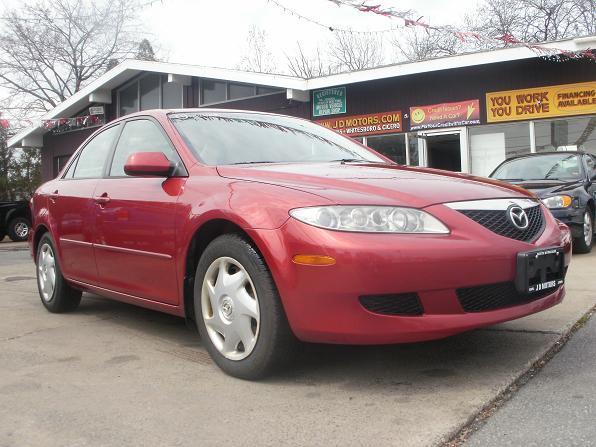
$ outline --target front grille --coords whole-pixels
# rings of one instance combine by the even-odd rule
[[[458,299],[465,312],[477,312],[488,311],[516,305],[532,301],[546,296],[554,292],[557,288],[548,289],[535,294],[529,295],[519,293],[516,288],[514,282],[505,282],[495,284],[479,286],[467,288],[461,288],[456,290]]]
[[[406,293],[404,294],[372,295],[362,296],[359,299],[363,307],[368,310],[375,313],[389,315],[408,315],[413,316],[418,315],[422,315],[423,309],[418,296],[416,293]]]
[[[537,205],[532,207],[525,209],[528,219],[529,224],[527,228],[523,230],[518,229],[511,223],[507,217],[507,210],[457,210],[460,212],[491,231],[502,236],[521,241],[530,242],[536,239],[543,232],[545,225],[545,220],[540,206]]]

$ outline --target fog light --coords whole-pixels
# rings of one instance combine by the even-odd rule
[[[333,257],[320,255],[304,255],[300,254],[294,256],[292,260],[295,264],[303,265],[326,266],[333,265],[337,262]]]

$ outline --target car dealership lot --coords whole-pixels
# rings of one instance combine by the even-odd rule
[[[71,314],[49,314],[39,302],[32,263],[24,246],[0,242],[0,446],[69,445],[293,445],[435,445],[448,438],[564,335],[582,315],[596,304],[596,287],[592,280],[596,254],[574,256],[568,277],[567,296],[564,303],[545,312],[505,324],[434,342],[398,346],[370,347],[305,346],[291,369],[264,382],[250,383],[226,376],[214,365],[202,347],[196,333],[187,329],[182,319],[86,295],[78,311]]]

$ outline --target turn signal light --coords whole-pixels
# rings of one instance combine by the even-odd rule
[[[294,256],[292,260],[295,264],[303,265],[324,266],[335,265],[336,261],[333,257],[320,255],[304,255],[300,254]]]

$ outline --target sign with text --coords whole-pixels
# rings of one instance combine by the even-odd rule
[[[402,115],[401,111],[391,111],[387,112],[352,116],[320,120],[316,121],[319,124],[351,137],[401,132],[403,130],[402,125]]]
[[[315,117],[346,113],[346,87],[335,87],[326,89],[313,91],[313,116]]]
[[[93,107],[89,107],[89,115],[103,115],[104,113],[104,106],[91,106]]]
[[[479,100],[469,100],[431,105],[410,107],[410,130],[432,129],[437,128],[455,126],[463,126],[476,124],[480,124]]]
[[[538,88],[525,89],[486,93],[487,122],[493,122],[523,120],[574,115],[591,114],[596,113],[596,82],[581,83],[561,85]]]

